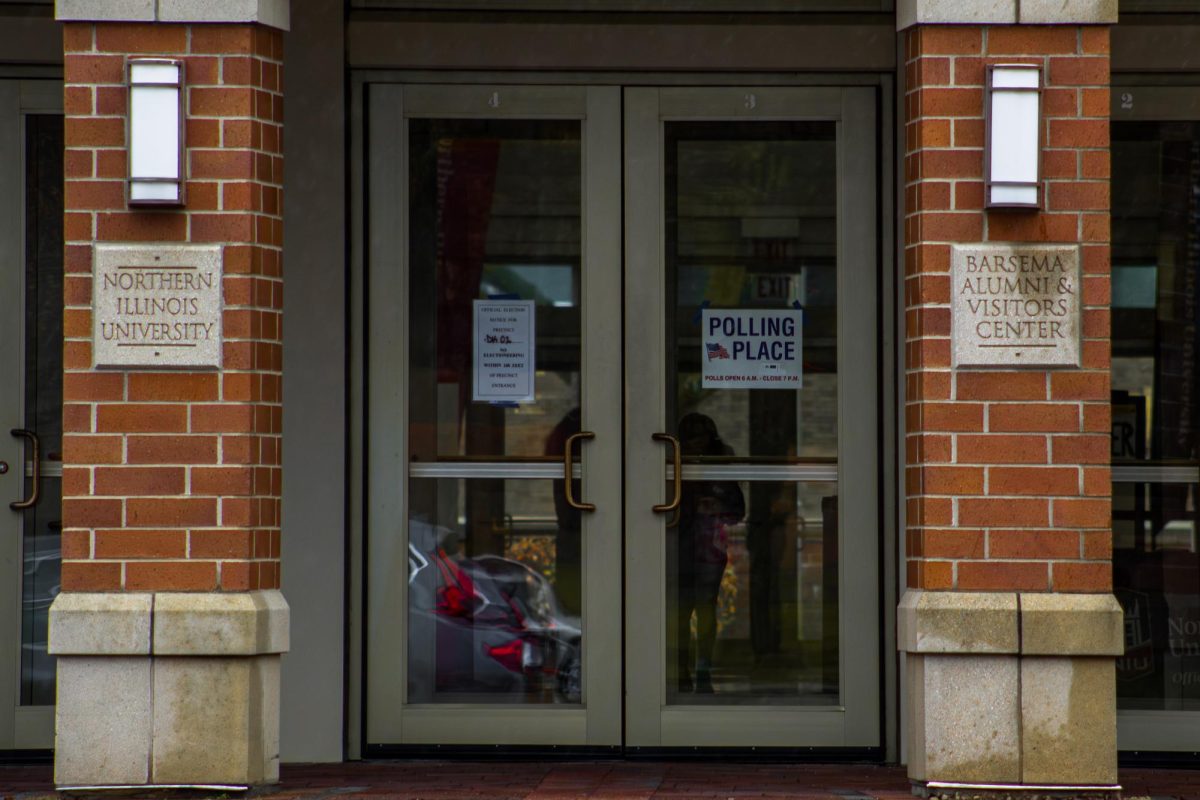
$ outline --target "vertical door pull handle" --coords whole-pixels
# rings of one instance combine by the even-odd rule
[[[37,435],[31,430],[15,428],[10,431],[12,436],[26,439],[30,445],[32,462],[32,486],[29,496],[23,500],[10,502],[10,508],[14,510],[22,510],[31,508],[37,504],[40,498],[40,442]]]
[[[566,501],[571,508],[583,511],[595,511],[596,507],[593,503],[578,502],[574,496],[572,485],[573,481],[572,454],[575,441],[580,440],[590,440],[595,438],[595,433],[587,431],[582,431],[569,436],[564,445],[564,490]],[[581,477],[582,475],[582,452],[580,456],[581,466]]]
[[[681,447],[678,438],[666,433],[653,433],[652,440],[670,443],[673,449],[673,465],[674,469],[673,476],[674,495],[671,502],[664,504],[657,504],[652,507],[653,511],[661,513],[675,511],[680,507],[682,494],[682,478]]]

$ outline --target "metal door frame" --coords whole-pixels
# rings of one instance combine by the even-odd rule
[[[903,383],[899,347],[902,316],[897,312],[898,280],[895,274],[897,186],[894,174],[897,150],[895,120],[896,82],[892,73],[679,73],[623,72],[617,73],[557,72],[549,79],[545,73],[366,69],[350,71],[349,202],[350,206],[348,295],[351,326],[348,335],[348,468],[346,754],[353,759],[375,751],[366,723],[367,709],[374,699],[367,696],[366,643],[366,533],[370,499],[366,491],[370,469],[366,454],[366,397],[371,388],[366,369],[367,344],[363,325],[368,300],[367,267],[370,244],[378,229],[367,224],[374,215],[369,190],[377,167],[368,148],[375,115],[379,113],[378,88],[389,85],[507,85],[701,87],[733,86],[867,88],[878,96],[871,136],[879,135],[873,156],[878,159],[877,186],[871,185],[882,210],[878,223],[879,257],[879,376],[877,402],[871,413],[880,419],[878,475],[880,602],[878,682],[883,701],[875,719],[881,745],[880,757],[894,762],[899,756],[902,706],[897,681],[899,663],[895,655],[894,607],[898,601],[897,586],[901,584],[902,511],[897,495],[897,421],[903,417],[896,400]],[[443,748],[433,747],[413,751],[441,752]]]
[[[1200,122],[1200,88],[1194,76],[1173,76],[1165,80],[1143,75],[1114,75],[1111,90],[1111,122]],[[1139,710],[1117,708],[1117,733],[1118,751],[1124,753],[1165,752],[1200,752],[1200,711]]]
[[[370,349],[391,354],[398,369],[373,368],[368,387],[368,422],[375,416],[366,462],[367,518],[381,521],[366,527],[368,549],[377,553],[398,546],[385,526],[408,518],[406,498],[410,466],[407,462],[408,315],[406,305],[394,306],[390,298],[407,298],[407,120],[411,118],[514,118],[579,119],[582,125],[583,231],[581,385],[583,427],[597,435],[582,448],[582,491],[598,509],[583,516],[584,624],[584,694],[582,707],[467,704],[406,704],[407,637],[387,634],[395,621],[371,619],[370,609],[393,608],[398,619],[407,620],[407,584],[368,574],[366,578],[368,643],[366,649],[368,708],[365,721],[367,741],[403,745],[556,744],[570,746],[614,746],[620,744],[620,674],[605,664],[620,647],[620,596],[605,587],[620,586],[620,384],[609,379],[620,371],[620,352],[611,345],[620,337],[620,318],[611,311],[620,303],[620,178],[614,167],[620,159],[619,90],[613,87],[529,86],[486,84],[458,87],[386,84],[371,87],[370,139],[391,144],[370,151],[370,229],[368,277],[371,283],[368,304]],[[562,469],[554,465],[528,465],[526,477],[554,478]],[[437,476],[474,474],[477,465],[436,465]],[[392,709],[388,715],[370,712],[379,707]]]
[[[12,648],[0,646],[0,678],[6,710],[0,716],[0,750],[40,750],[54,747],[54,706],[24,706],[20,704],[22,588],[23,562],[23,514],[6,508],[8,503],[24,496],[25,450],[22,441],[8,435],[8,428],[24,427],[25,353],[24,314],[26,253],[25,220],[25,117],[30,114],[63,114],[61,80],[0,79],[0,186],[18,187],[19,191],[0,192],[0,299],[10,307],[0,310],[0,318],[11,326],[7,335],[0,335],[0,371],[17,378],[0,384],[0,457],[10,465],[7,474],[0,476],[0,499],[8,521],[0,535],[0,572],[14,577],[0,602],[0,643],[16,643]]]
[[[626,747],[639,748],[716,746],[873,748],[881,745],[879,597],[882,592],[882,565],[879,558],[879,447],[877,411],[879,321],[876,314],[877,222],[880,205],[876,183],[876,96],[872,89],[750,87],[625,89],[625,232],[626,386],[638,386],[638,398],[628,397],[626,415]],[[839,596],[840,706],[667,706],[664,662],[666,655],[665,517],[650,510],[661,498],[664,475],[661,445],[651,440],[654,433],[674,430],[665,418],[666,332],[665,314],[664,123],[673,120],[833,120],[837,125],[838,219],[839,564],[840,586],[860,588]],[[849,481],[863,502],[849,502],[846,489]]]

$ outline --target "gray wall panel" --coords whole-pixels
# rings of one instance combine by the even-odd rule
[[[352,66],[409,69],[477,69],[574,70],[740,70],[888,71],[894,68],[894,20],[888,15],[867,15],[863,24],[763,25],[585,23],[579,22],[509,22],[499,25],[485,21],[439,22],[420,20],[358,19],[351,21],[348,38]]]
[[[52,7],[34,9],[7,7],[0,2],[0,63],[13,64],[41,64],[62,65],[63,58],[61,25],[53,20]]]
[[[292,31],[285,37],[284,344],[283,394],[284,401],[282,589],[292,609],[291,652],[284,658],[282,674],[281,758],[284,762],[341,760],[343,752],[345,485],[345,206],[344,165],[345,125],[343,11],[341,0],[305,0],[292,6]]]
[[[1111,68],[1113,72],[1158,72],[1167,73],[1200,71],[1200,48],[1196,45],[1200,37],[1200,18],[1191,15],[1166,21],[1151,16],[1141,17],[1126,17],[1111,30]]]

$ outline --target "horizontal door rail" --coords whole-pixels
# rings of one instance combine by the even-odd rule
[[[451,478],[558,479],[563,479],[563,463],[559,457],[549,462],[507,461],[474,462],[464,463],[454,462],[424,463],[418,462],[409,464],[409,478]],[[572,471],[573,477],[581,479],[581,465],[575,462]]]
[[[42,460],[40,466],[40,477],[47,478],[61,478],[63,465],[61,461],[48,461]],[[26,461],[24,473],[25,477],[33,477],[34,473],[32,462]]]
[[[700,456],[683,454],[682,460],[685,465],[727,465],[731,464],[750,465],[768,465],[775,466],[779,465],[796,466],[836,466],[838,462],[836,457],[824,458],[799,458],[783,456]]]
[[[837,482],[838,478],[838,465],[832,464],[684,464],[682,470],[683,480],[776,481]],[[409,476],[413,478],[496,478],[519,479],[561,479],[563,474],[562,461],[549,463],[533,463],[521,461],[502,461],[459,463],[410,463]],[[574,463],[572,473],[576,479],[582,478],[580,464]],[[674,480],[674,468],[668,465],[664,480]]]
[[[1158,483],[1193,483],[1200,482],[1200,467],[1192,466],[1155,466],[1113,465],[1112,472],[1112,482]]]
[[[436,464],[471,464],[512,463],[535,464],[547,463],[560,464],[562,459],[562,455],[508,456],[490,454],[477,456],[469,455],[439,456],[435,460],[423,461],[414,457],[410,463],[431,465]]]
[[[682,468],[682,476],[685,481],[706,480],[749,481],[783,481],[834,482],[838,481],[838,464],[823,464],[684,464]],[[668,466],[666,480],[672,480],[674,476],[674,469]]]

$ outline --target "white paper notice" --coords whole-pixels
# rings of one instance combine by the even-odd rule
[[[533,300],[475,300],[473,305],[474,315],[474,346],[473,361],[474,377],[473,400],[477,402],[529,403],[535,400],[534,376],[535,372],[535,313]]]
[[[702,387],[719,389],[762,388],[794,389],[802,386],[802,311],[798,309],[784,309],[776,310],[704,309],[702,315]]]

